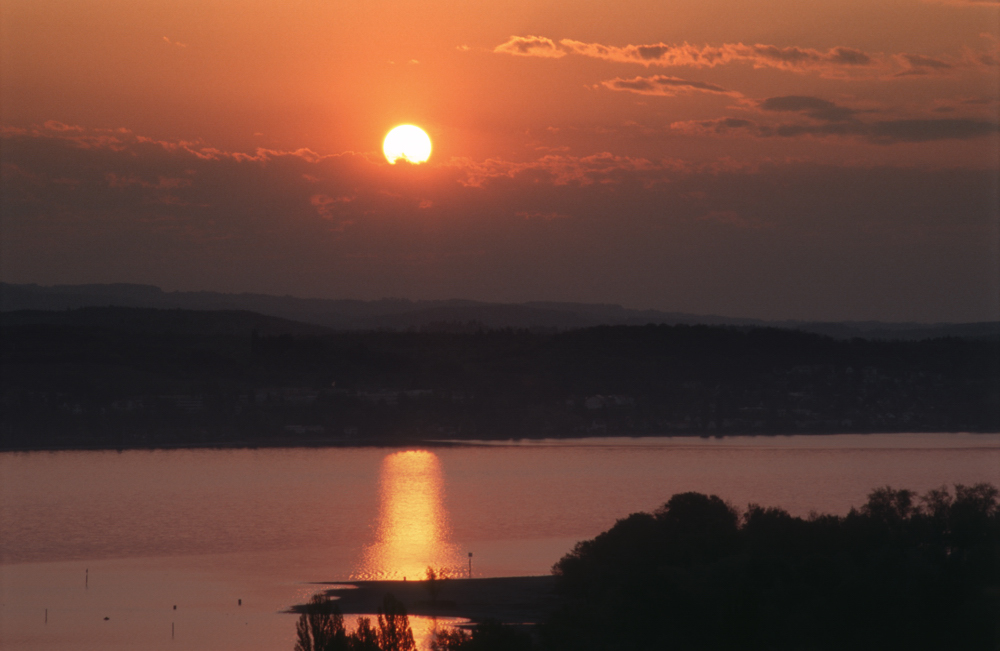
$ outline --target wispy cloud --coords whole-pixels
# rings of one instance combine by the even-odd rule
[[[650,66],[714,67],[738,62],[750,64],[757,68],[774,68],[796,72],[825,71],[831,72],[838,69],[872,66],[877,62],[872,55],[857,49],[846,47],[834,47],[826,51],[792,46],[786,47],[763,44],[746,45],[742,43],[728,43],[721,46],[661,43],[642,45],[611,46],[598,43],[587,43],[564,38],[559,44],[566,51],[585,56],[612,61]]]
[[[566,50],[549,38],[536,36],[511,36],[508,41],[494,48],[494,52],[510,54],[518,56],[525,56],[551,58],[560,58],[566,56]]]
[[[916,143],[943,140],[968,140],[1000,133],[1000,125],[997,121],[970,117],[942,118],[910,117],[896,117],[885,119],[866,120],[862,117],[871,112],[838,105],[825,99],[808,96],[780,96],[761,100],[756,104],[762,115],[795,113],[808,121],[784,122],[773,122],[730,117],[707,120],[680,121],[671,124],[673,130],[688,133],[718,134],[743,133],[762,138],[780,137],[789,138],[806,136],[817,137],[844,137],[859,138],[874,144],[888,145],[905,142]]]
[[[616,46],[565,39],[558,42],[542,36],[512,36],[508,41],[496,47],[494,52],[526,56],[558,58],[570,53],[610,61],[650,66],[714,67],[738,62],[747,63],[759,68],[767,67],[798,72],[820,71],[825,72],[846,68],[870,67],[878,63],[876,57],[860,50],[847,47],[835,47],[825,51],[798,47],[782,47],[764,44],[746,45],[742,43],[731,43],[718,46],[704,45],[658,43],[654,44]]]
[[[617,78],[601,82],[604,87],[614,90],[631,92],[644,95],[673,96],[695,92],[723,95],[734,97],[743,97],[739,92],[726,89],[714,84],[662,75],[656,75],[647,77],[638,76],[631,79]]]
[[[885,54],[868,52],[847,46],[837,46],[825,50],[796,46],[781,46],[770,44],[727,43],[720,45],[667,44],[663,43],[618,46],[564,39],[557,42],[544,36],[512,36],[509,40],[495,48],[493,52],[532,57],[560,58],[572,54],[609,61],[645,66],[707,68],[736,64],[746,64],[758,69],[767,68],[803,74],[812,73],[827,77],[900,77],[916,75],[949,74],[960,68],[992,66],[996,58],[995,45],[985,52],[966,51],[960,56],[945,58],[912,53]]]
[[[793,95],[767,98],[758,103],[759,108],[764,111],[777,112],[796,112],[816,120],[827,121],[844,121],[854,119],[858,111],[854,109],[838,105],[830,101],[818,97]]]

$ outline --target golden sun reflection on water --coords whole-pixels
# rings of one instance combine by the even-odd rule
[[[425,578],[427,566],[454,571],[461,563],[457,547],[448,541],[450,533],[447,514],[443,501],[443,479],[439,459],[433,452],[412,450],[390,454],[383,460],[380,475],[380,505],[375,542],[366,547],[359,567],[353,578],[364,580],[420,580]]]

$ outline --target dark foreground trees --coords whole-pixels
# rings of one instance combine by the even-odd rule
[[[322,594],[316,594],[311,599],[300,616],[296,626],[297,636],[295,651],[415,651],[416,647],[405,607],[390,594],[386,594],[377,616],[377,628],[373,627],[370,618],[360,617],[355,631],[350,633],[346,630],[341,612],[335,601]]]
[[[866,503],[846,516],[814,515],[805,520],[780,509],[751,504],[742,514],[719,498],[696,493],[677,494],[654,513],[634,513],[592,540],[582,542],[555,565],[558,603],[535,639],[517,628],[486,620],[469,632],[451,628],[438,632],[432,644],[433,651],[528,651],[540,647],[549,651],[763,650],[774,651],[981,651],[1000,649],[1000,491],[989,483],[928,491],[925,495],[884,487],[871,492]],[[354,632],[347,632],[333,601],[317,595],[299,619],[297,651],[414,651],[415,645],[403,605],[387,595],[375,624],[363,617]]]
[[[1000,509],[997,488],[987,484],[932,491],[920,498],[910,491],[884,488],[872,492],[866,505],[844,516],[793,517],[781,509],[751,505],[742,516],[717,497],[691,493],[676,495],[655,513],[638,513],[618,521],[611,530],[580,544],[554,567],[562,603],[543,628],[543,642],[554,651],[685,649],[814,649],[929,650],[996,649],[1000,643]]]
[[[453,628],[437,631],[431,644],[431,651],[530,651],[534,648],[531,635],[512,626],[503,624],[497,620],[487,619],[474,627],[470,633],[458,628]]]

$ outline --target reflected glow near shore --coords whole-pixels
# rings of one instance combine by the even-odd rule
[[[433,452],[412,450],[390,454],[383,460],[380,476],[380,505],[375,542],[365,548],[361,564],[353,578],[364,580],[419,580],[425,578],[427,567],[453,569],[461,565],[457,548],[449,542],[450,532],[447,513],[443,503],[443,478],[438,457]]]

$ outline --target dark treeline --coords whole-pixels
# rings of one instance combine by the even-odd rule
[[[712,326],[614,326],[553,333],[442,324],[431,332],[338,332],[251,313],[111,308],[89,308],[64,312],[17,312],[0,314],[1,445],[6,448],[77,446],[116,447],[188,444],[286,444],[414,438],[471,438],[543,436],[901,431],[995,431],[1000,429],[1000,340],[951,338],[911,342],[841,340],[790,330]]]
[[[752,505],[742,515],[716,496],[688,493],[676,495],[655,512],[633,514],[593,540],[582,542],[554,567],[562,605],[542,630],[545,647],[552,651],[785,649],[846,650],[988,650],[1000,646],[1000,509],[996,487],[981,485],[934,490],[919,498],[910,491],[885,488],[872,492],[866,505],[844,517],[817,515],[804,520],[779,509]]]
[[[370,617],[360,616],[353,631],[345,625],[338,603],[327,595],[318,592],[307,604],[297,608],[301,613],[296,624],[296,643],[293,651],[416,651],[417,647],[405,606],[390,593],[385,595],[373,624]],[[512,626],[503,624],[496,620],[487,620],[474,625],[471,631],[444,625],[432,632],[431,651],[530,651],[537,649],[530,634]]]

